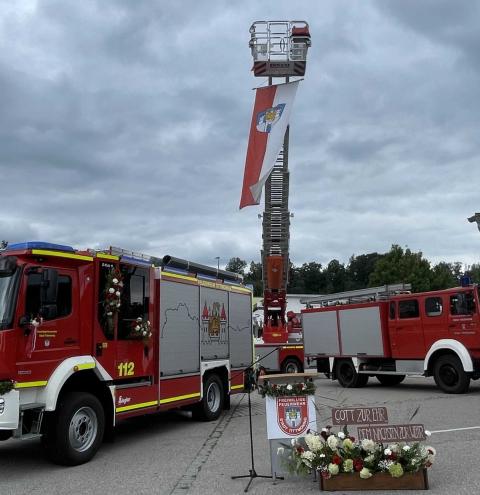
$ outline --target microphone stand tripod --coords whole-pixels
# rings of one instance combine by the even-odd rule
[[[252,423],[251,392],[255,385],[254,371],[253,370],[254,363],[253,363],[243,371],[246,375],[245,379],[248,396],[248,405],[249,425],[250,445],[251,467],[249,470],[249,474],[243,475],[232,476],[231,479],[251,478],[243,491],[247,493],[251,484],[255,478],[262,478],[273,479],[273,475],[260,475],[256,473],[254,462],[253,435]],[[257,361],[257,363],[279,349],[279,347],[277,347]],[[276,476],[275,479],[283,479],[283,477]]]

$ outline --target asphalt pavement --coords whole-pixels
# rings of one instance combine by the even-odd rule
[[[21,494],[157,494],[161,495],[228,494],[241,494],[250,478],[231,480],[232,476],[249,474],[251,466],[248,403],[247,394],[239,394],[232,399],[232,407],[215,422],[203,423],[192,420],[188,412],[173,412],[135,418],[119,424],[114,443],[105,443],[91,463],[66,469],[52,464],[45,458],[39,440],[19,441],[10,440],[0,443],[0,495]],[[429,471],[430,492],[441,494],[456,495],[477,493],[480,480],[478,461],[480,450],[480,382],[473,382],[469,393],[464,395],[447,395],[438,390],[432,379],[410,378],[397,387],[383,387],[374,379],[363,389],[343,389],[335,382],[325,379],[316,380],[317,427],[331,423],[331,408],[351,406],[387,406],[390,424],[420,423],[433,433],[427,443],[437,448],[436,462]],[[266,434],[265,402],[257,393],[251,394],[255,471],[260,475],[270,475],[269,445]],[[259,477],[252,480],[250,494],[285,494],[319,492],[319,485],[310,477],[303,478],[291,477],[275,481]],[[412,492],[397,491],[399,495]],[[389,493],[376,491],[362,493]]]

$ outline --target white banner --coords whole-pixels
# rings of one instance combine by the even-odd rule
[[[317,431],[315,404],[313,394],[306,396],[294,396],[266,397],[267,435],[268,439],[294,438],[305,436],[310,429]]]

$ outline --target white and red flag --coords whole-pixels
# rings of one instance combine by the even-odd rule
[[[249,140],[245,165],[243,185],[240,205],[240,209],[246,206],[260,204],[262,189],[272,170],[282,146],[299,81],[290,83],[268,86],[257,89],[250,130]]]

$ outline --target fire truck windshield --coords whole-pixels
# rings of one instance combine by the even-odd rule
[[[18,286],[17,282],[19,278],[20,271],[17,266],[16,258],[12,256],[8,256],[0,258],[0,330],[12,328],[14,308]]]

